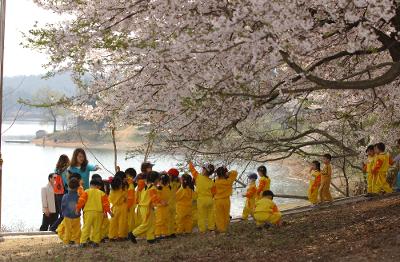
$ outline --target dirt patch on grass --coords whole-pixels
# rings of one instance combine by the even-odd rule
[[[83,261],[121,261],[125,260],[146,261],[179,261],[183,260],[198,261],[233,261],[237,260],[254,261],[266,260],[279,261],[375,261],[398,261],[398,254],[400,250],[400,196],[395,196],[385,199],[381,199],[312,211],[307,213],[291,215],[285,218],[288,223],[285,227],[259,231],[252,222],[240,222],[232,224],[229,233],[224,235],[200,234],[195,234],[179,237],[173,240],[165,240],[152,246],[141,240],[136,246],[128,242],[103,244],[97,249],[64,248],[57,238],[10,239],[0,244],[0,259],[18,261]]]

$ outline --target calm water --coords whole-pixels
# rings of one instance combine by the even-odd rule
[[[46,147],[36,146],[32,144],[25,144],[3,143],[2,150],[4,163],[3,168],[2,222],[3,226],[10,230],[37,230],[41,222],[41,196],[40,191],[42,187],[46,185],[48,174],[52,172],[60,154],[72,155],[73,149],[56,147]],[[287,177],[287,168],[274,165],[269,165],[269,174],[272,180],[272,190],[276,193],[282,193],[300,195],[304,195],[306,191],[306,184],[302,181],[294,177]],[[37,130],[42,129],[52,131],[51,125],[46,125],[35,123],[23,123],[16,123],[4,136],[16,137],[17,136],[33,136]],[[154,169],[158,171],[166,170],[174,166],[179,163],[179,156],[154,155],[150,160],[156,164]],[[234,217],[240,216],[245,201],[241,196],[245,190],[238,189],[231,197],[232,203],[231,215]],[[112,171],[113,165],[113,152],[110,150],[90,150],[103,165]],[[129,167],[133,167],[138,170],[143,159],[143,155],[139,155],[129,160],[125,160],[125,152],[119,152],[118,156],[119,164],[123,170]],[[299,200],[281,199],[276,199],[277,204],[304,204],[304,201]],[[106,170],[97,171],[104,178],[111,176]],[[87,152],[88,158],[91,163],[99,164],[89,152]],[[3,130],[9,126],[6,122],[3,126]],[[239,173],[243,170],[238,168]]]

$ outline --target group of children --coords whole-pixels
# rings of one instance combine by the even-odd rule
[[[384,193],[390,193],[393,191],[391,185],[387,182],[387,177],[389,169],[394,163],[392,158],[389,153],[386,152],[386,147],[384,143],[379,143],[374,145],[369,145],[366,150],[367,158],[363,166],[363,170],[366,175],[367,183],[367,194],[370,195]]]
[[[178,234],[190,234],[197,225],[199,233],[211,232],[226,233],[230,223],[230,197],[232,193],[232,187],[238,174],[235,170],[228,171],[226,167],[219,167],[215,170],[212,164],[203,164],[201,172],[197,171],[193,163],[189,163],[190,174],[186,173],[182,174],[175,168],[160,173],[152,170],[153,164],[146,162],[141,165],[141,173],[137,175],[133,168],[129,168],[125,172],[119,171],[112,177],[106,180],[95,174],[91,177],[90,186],[87,190],[83,190],[83,185],[80,175],[76,173],[70,174],[68,178],[68,192],[63,196],[61,208],[63,216],[63,220],[56,231],[66,245],[78,244],[82,247],[91,246],[98,247],[100,242],[129,240],[136,244],[138,238],[145,238],[149,244],[164,238],[174,238]],[[248,176],[249,184],[246,195],[246,202],[242,219],[247,220],[249,216],[253,217],[259,227],[281,225],[281,214],[273,200],[274,195],[270,190],[270,180],[265,166],[260,166],[257,171],[260,178],[257,187],[256,182],[258,177],[255,173]],[[81,213],[83,209],[83,226],[81,229]]]
[[[331,202],[333,199],[330,192],[330,187],[332,176],[332,167],[331,163],[332,157],[330,154],[325,154],[322,159],[324,165],[321,170],[321,163],[316,160],[311,163],[310,172],[310,182],[308,190],[308,200],[314,205],[321,204],[325,202]]]
[[[368,146],[366,150],[367,158],[363,165],[363,171],[366,175],[367,185],[367,196],[376,194],[389,193],[393,191],[392,186],[387,182],[387,177],[389,169],[394,163],[394,162],[389,153],[386,152],[386,147],[384,143],[376,143],[378,144]],[[311,164],[310,174],[311,178],[308,190],[308,198],[311,203],[315,205],[332,201],[332,197],[329,189],[332,177],[332,167],[331,162],[332,156],[329,154],[324,154],[322,161],[324,165],[321,170],[321,163],[318,161],[313,161]]]

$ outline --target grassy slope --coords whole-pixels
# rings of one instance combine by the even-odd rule
[[[155,245],[149,245],[141,240],[136,246],[128,242],[103,244],[99,249],[81,249],[75,248],[63,249],[57,238],[7,240],[0,244],[0,259],[43,261],[47,260],[56,261],[89,261],[119,261],[123,260],[148,261],[176,261],[180,260],[201,261],[237,261],[241,260],[252,261],[266,260],[279,261],[308,261],[312,260],[331,261],[371,261],[377,259],[381,261],[397,261],[400,250],[400,196],[395,196],[389,198],[376,200],[355,204],[318,210],[305,214],[292,215],[286,218],[288,225],[282,228],[258,231],[252,222],[236,223],[232,225],[228,234],[215,236],[194,234],[180,237],[175,240],[167,240]]]

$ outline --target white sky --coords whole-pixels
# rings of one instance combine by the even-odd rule
[[[41,74],[46,72],[46,70],[42,68],[42,65],[47,63],[47,56],[36,51],[24,48],[19,44],[23,41],[22,32],[28,32],[28,30],[32,28],[37,20],[39,24],[43,24],[60,20],[60,16],[42,9],[35,5],[32,0],[7,0],[6,9],[6,20],[5,43],[4,74],[6,76],[26,75]]]

